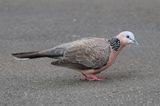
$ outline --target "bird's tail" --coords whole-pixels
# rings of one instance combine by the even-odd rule
[[[24,52],[18,53],[14,53],[11,55],[19,59],[31,59],[43,57],[45,56],[41,54],[37,51],[32,51],[34,52]]]
[[[44,57],[53,58],[57,59],[58,58],[63,56],[65,49],[66,48],[51,48],[53,49],[48,49],[40,51],[27,52],[13,53],[12,56],[14,56],[16,59],[21,60],[32,59]]]

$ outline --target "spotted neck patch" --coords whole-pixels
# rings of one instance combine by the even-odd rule
[[[109,40],[110,45],[114,51],[118,51],[118,50],[120,46],[120,40],[117,38],[113,38]]]

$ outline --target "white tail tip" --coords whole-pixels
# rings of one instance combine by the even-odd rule
[[[16,60],[22,61],[29,60],[29,58],[20,58],[14,57],[15,61]]]

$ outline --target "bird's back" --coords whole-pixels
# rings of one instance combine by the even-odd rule
[[[110,52],[109,44],[108,40],[104,38],[99,38],[94,37],[90,38],[86,38],[69,43],[63,44],[59,46],[56,47],[59,48],[63,48],[65,49],[63,55],[59,60],[52,62],[52,64],[57,65],[61,65],[66,66],[64,65],[68,66],[68,64],[75,65],[77,68],[77,65],[83,67],[81,66],[88,68],[99,68],[106,64],[107,64],[108,59]]]

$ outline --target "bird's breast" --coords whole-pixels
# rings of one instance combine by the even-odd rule
[[[120,52],[114,52],[112,49],[111,51],[108,62],[107,61],[107,66],[111,66],[115,61],[119,53]]]

